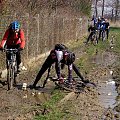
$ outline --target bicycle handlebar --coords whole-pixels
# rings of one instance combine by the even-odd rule
[[[10,49],[6,48],[8,49],[2,49],[6,52],[15,52],[15,53],[19,51],[18,49],[14,48],[15,49],[11,48]]]

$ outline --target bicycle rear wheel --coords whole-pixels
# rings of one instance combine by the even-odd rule
[[[12,65],[9,65],[9,68],[7,70],[7,78],[8,86],[8,90],[9,90],[13,88],[13,84],[14,78],[13,80],[14,76],[14,72],[12,68]]]

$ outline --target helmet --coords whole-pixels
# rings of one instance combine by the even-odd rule
[[[69,49],[63,44],[56,44],[55,46],[55,50],[64,50]]]
[[[14,30],[18,30],[20,27],[20,25],[18,21],[15,21],[11,23],[11,29]]]
[[[75,54],[73,52],[69,52],[67,56],[67,62],[66,60],[67,64],[71,65],[69,64],[72,64],[75,60]]]
[[[101,17],[98,17],[98,20],[101,20]]]

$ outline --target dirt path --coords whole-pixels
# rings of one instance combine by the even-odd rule
[[[110,52],[105,51],[107,52],[102,53],[102,58],[99,52],[91,61],[91,62],[98,65],[98,67],[93,69],[92,68],[90,72],[87,76],[90,80],[96,83],[99,87],[95,88],[86,88],[85,91],[79,94],[70,93],[62,100],[58,103],[59,108],[63,111],[68,113],[68,117],[65,116],[64,119],[65,120],[69,119],[74,120],[109,120],[120,119],[119,115],[115,113],[114,112],[111,108],[106,108],[102,103],[101,105],[99,97],[102,93],[101,94],[99,90],[101,83],[105,83],[106,79],[110,77],[109,73],[110,69],[109,66],[113,65],[116,60],[117,60],[117,56]],[[13,89],[15,90],[7,91],[7,86],[4,86],[0,85],[0,96],[1,94],[0,101],[0,120],[32,120],[35,115],[41,114],[45,111],[43,110],[45,109],[41,108],[41,103],[42,105],[43,101],[47,101],[50,97],[50,93],[54,90],[54,85],[50,83],[49,84],[47,88],[45,89],[46,93],[41,93],[41,89],[37,90],[38,91],[28,89],[25,91],[21,90],[23,82],[27,83],[28,85],[32,84],[33,80],[34,80],[36,75],[38,72],[40,65],[37,65],[34,70],[31,69],[32,67],[27,71],[20,74],[18,78],[18,85]],[[80,48],[79,48],[75,50],[76,56],[79,57],[80,55]]]

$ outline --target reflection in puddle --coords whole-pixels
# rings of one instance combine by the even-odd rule
[[[118,95],[117,91],[116,90],[115,82],[111,79],[110,78],[107,82],[106,80],[106,83],[102,83],[101,86],[102,87],[99,87],[100,96],[99,94],[100,103],[103,105],[104,105],[105,108],[110,108],[108,107],[114,108],[116,105],[116,98]]]
[[[34,96],[37,102],[42,102],[40,103],[46,102],[49,98],[50,95],[46,93],[42,92],[38,92],[37,94],[36,92]]]
[[[30,101],[35,101],[36,103],[40,103],[40,104],[44,103],[50,99],[50,94],[42,91],[43,92],[39,91],[32,91],[31,93],[28,91],[24,91],[23,95],[22,93],[22,98],[27,101],[32,100]]]

